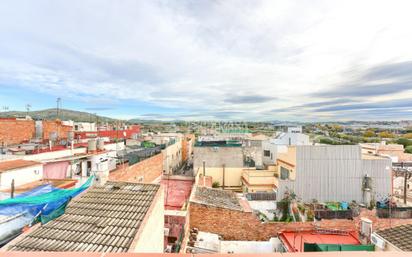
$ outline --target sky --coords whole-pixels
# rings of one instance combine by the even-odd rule
[[[343,1],[213,0],[172,1],[142,0],[103,0],[37,1],[3,0],[0,4],[0,112],[5,105],[11,110],[25,110],[25,105],[30,104],[32,110],[55,108],[58,96],[62,99],[62,108],[91,112],[120,119],[135,118],[169,120],[237,120],[260,121],[282,120],[303,121],[347,120],[391,120],[412,119],[412,1],[347,0]]]

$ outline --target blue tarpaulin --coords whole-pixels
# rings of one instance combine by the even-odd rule
[[[0,201],[0,215],[12,216],[23,212],[27,212],[35,216],[41,211],[43,213],[47,215],[62,205],[69,200],[82,192],[90,186],[92,182],[94,177],[92,175],[81,187],[72,189],[58,189],[56,188],[51,191],[47,193],[31,195],[22,196],[22,197],[11,198],[4,200]]]

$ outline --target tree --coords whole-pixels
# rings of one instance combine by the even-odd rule
[[[375,132],[372,130],[368,130],[364,132],[363,136],[366,137],[374,137],[375,136]]]
[[[401,144],[406,148],[411,145],[412,145],[412,140],[405,138],[399,138],[396,142],[396,143]]]
[[[403,137],[408,139],[412,139],[412,133],[408,133],[404,135],[403,136]]]
[[[386,131],[383,131],[379,133],[379,137],[382,138],[393,138],[394,136],[394,134],[390,132]]]

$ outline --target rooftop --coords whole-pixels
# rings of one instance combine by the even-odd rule
[[[162,178],[161,183],[165,189],[165,209],[172,210],[179,210],[183,207],[190,195],[193,183],[195,183],[191,180],[186,180],[172,179]]]
[[[11,170],[13,170],[27,167],[39,165],[43,165],[41,163],[33,161],[24,160],[18,159],[20,160],[2,161],[0,163],[0,173]]]
[[[409,225],[403,225],[375,232],[377,234],[384,239],[396,247],[404,251],[412,251],[412,224],[407,224]]]
[[[199,141],[195,143],[195,146],[198,147],[241,147],[242,145],[239,141],[233,140],[217,140],[215,141]]]
[[[222,191],[224,190],[196,186],[193,198],[190,200],[193,202],[211,206],[229,209],[243,211],[243,209],[235,193],[228,191]]]
[[[143,220],[147,213],[161,185],[149,184],[141,184],[121,182],[108,182],[103,186],[96,186],[90,189],[79,198],[72,200],[66,209],[65,214],[54,220],[34,230],[15,242],[11,242],[7,250],[12,251],[77,251],[100,252],[127,252],[135,237]]]
[[[365,160],[378,160],[387,159],[388,157],[378,155],[370,154],[362,154],[362,159]]]
[[[304,243],[330,244],[343,244],[358,245],[361,243],[356,236],[352,233],[340,231],[324,230],[320,231],[311,230],[309,231],[289,231],[280,233],[279,238],[284,244],[287,247],[289,252],[303,252]]]
[[[68,252],[59,253],[55,252],[6,252],[0,253],[0,257],[72,257],[144,257],[201,257],[206,255],[202,254],[181,254],[159,253],[122,253],[124,254],[106,253]],[[327,252],[318,253],[320,252],[310,253],[283,253],[259,254],[230,254],[231,257],[316,257],[320,256],[325,257],[410,257],[411,252],[395,252]],[[212,257],[227,257],[229,254],[210,254],[206,256]]]

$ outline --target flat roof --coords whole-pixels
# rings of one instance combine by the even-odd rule
[[[365,160],[381,160],[388,159],[389,157],[377,155],[369,154],[362,154],[362,159]]]
[[[282,241],[289,252],[303,252],[304,243],[330,244],[341,244],[360,245],[360,241],[358,239],[355,235],[356,232],[344,232],[346,231],[339,232],[335,232],[331,231],[329,234],[326,230],[324,232],[320,232],[315,230],[305,231],[287,231],[279,233],[279,239]]]
[[[165,192],[165,209],[170,210],[181,210],[181,209],[188,199],[189,199],[194,181],[190,180],[163,179],[159,182],[164,186]]]
[[[0,173],[12,170],[19,169],[32,166],[42,165],[42,163],[34,161],[25,160],[19,159],[20,160],[15,160],[1,161],[0,164]]]

